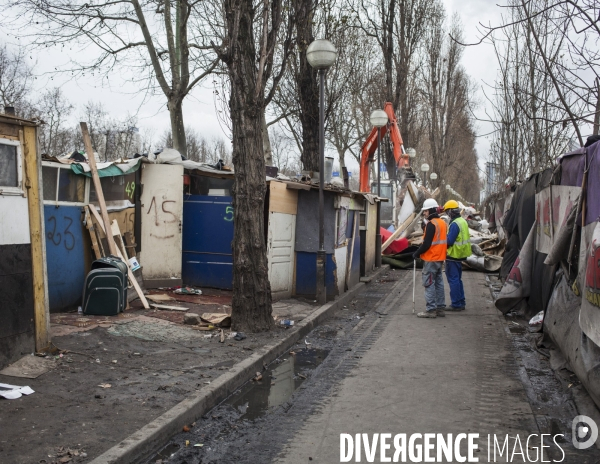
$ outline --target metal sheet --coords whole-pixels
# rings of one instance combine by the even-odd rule
[[[183,257],[182,276],[184,284],[194,286],[232,289],[232,251],[231,244],[233,240],[233,209],[231,197],[219,196],[186,195],[184,199],[183,216]]]
[[[316,294],[316,253],[296,252],[296,276],[295,291],[296,295],[314,298]],[[328,300],[332,299],[339,293],[336,285],[334,272],[336,271],[336,265],[333,258],[333,254],[326,254],[325,276],[327,297]]]
[[[317,190],[298,191],[298,208],[296,232],[295,247],[296,251],[311,253],[317,253],[319,246],[319,195]],[[333,254],[335,241],[335,220],[336,211],[334,208],[334,199],[336,194],[329,192],[324,192],[324,246],[327,254]]]
[[[21,244],[26,244],[30,243],[30,235],[28,206],[27,199],[21,196],[0,195],[0,216],[3,220],[0,220],[0,245]]]
[[[49,306],[51,311],[57,311],[73,307],[80,304],[85,277],[85,256],[86,251],[83,233],[81,206],[64,206],[44,205],[44,219],[46,235],[46,247],[48,282]]]

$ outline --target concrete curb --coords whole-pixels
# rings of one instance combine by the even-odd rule
[[[213,382],[197,394],[180,402],[168,411],[93,460],[90,464],[128,464],[139,461],[157,450],[174,435],[180,432],[184,425],[192,423],[226,398],[247,381],[258,371],[262,370],[264,363],[268,364],[286,352],[300,339],[305,336],[339,308],[350,301],[367,284],[359,282],[337,299],[320,307],[309,316],[294,326],[287,336],[275,344],[266,346],[255,352],[248,358],[233,366],[228,372],[221,375]],[[390,269],[389,265],[384,265],[370,276],[372,280]]]

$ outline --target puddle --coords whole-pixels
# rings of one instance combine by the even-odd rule
[[[155,463],[156,461],[167,460],[171,457],[180,449],[180,445],[175,443],[171,443],[166,446],[153,456],[148,462]]]
[[[306,372],[315,368],[322,363],[328,353],[328,350],[312,349],[297,350],[295,355],[288,355],[280,358],[280,362],[274,362],[262,373],[263,377],[261,381],[252,381],[245,384],[241,389],[226,400],[223,404],[229,404],[242,413],[241,419],[253,420],[267,413],[269,409],[274,408],[286,402],[305,379]]]

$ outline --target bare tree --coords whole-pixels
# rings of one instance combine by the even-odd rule
[[[68,125],[68,120],[74,108],[70,101],[66,98],[60,88],[56,87],[45,91],[38,102],[36,102],[34,111],[43,122],[39,132],[39,136],[40,148],[43,153],[53,156],[59,156],[71,152],[75,149],[73,142],[74,137],[73,130]]]
[[[202,6],[202,2],[183,0],[161,0],[142,2],[138,0],[123,0],[94,2],[63,0],[14,0],[9,5],[17,14],[16,24],[26,31],[20,36],[31,41],[31,47],[43,49],[49,46],[60,46],[79,47],[71,67],[62,71],[101,77],[106,86],[119,69],[121,78],[142,85],[149,93],[162,92],[166,99],[171,121],[171,129],[174,136],[174,147],[182,153],[186,154],[186,143],[183,116],[183,101],[192,89],[215,69],[217,60],[210,42],[214,38],[201,33],[203,27],[197,23],[196,9]]]
[[[264,201],[266,192],[263,132],[261,117],[271,99],[284,72],[291,41],[291,27],[286,14],[290,5],[284,5],[283,0],[223,0],[226,20],[226,38],[223,46],[217,49],[220,57],[227,68],[230,86],[229,107],[232,127],[233,163],[235,167],[235,178],[233,190],[234,222],[232,323],[235,329],[254,332],[268,330],[273,327],[270,284],[268,274],[264,228]]]
[[[2,104],[2,109],[6,106],[10,106],[15,107],[17,114],[27,117],[31,109],[28,99],[34,78],[31,67],[27,64],[25,52],[21,47],[14,53],[5,45],[0,45],[0,101]]]

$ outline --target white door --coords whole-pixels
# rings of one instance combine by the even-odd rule
[[[143,268],[144,280],[147,286],[168,286],[181,284],[182,254],[182,223],[183,201],[183,167],[178,165],[156,164],[158,165],[142,164],[142,176],[141,181],[143,186],[141,198],[142,225],[140,263]]]
[[[273,300],[278,300],[291,297],[293,288],[294,251],[296,220],[297,215],[271,212],[269,215],[268,238],[268,251],[269,276],[271,287],[271,291]]]

